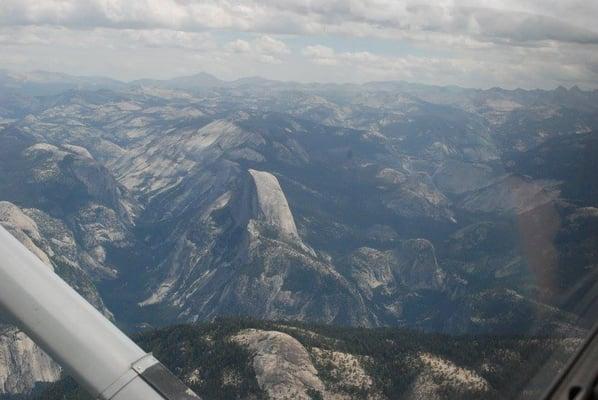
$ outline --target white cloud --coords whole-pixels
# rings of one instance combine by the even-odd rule
[[[210,32],[187,32],[162,29],[122,29],[96,28],[88,30],[72,30],[67,28],[54,26],[13,26],[0,28],[0,44],[7,45],[18,45],[22,46],[31,45],[66,45],[76,47],[104,46],[109,47],[126,47],[130,48],[143,47],[166,48],[180,48],[194,50],[200,50],[213,49],[216,45]]]
[[[574,51],[562,53],[555,48],[549,50],[544,48],[520,48],[506,56],[502,50],[473,49],[451,57],[429,56],[375,54],[369,51],[347,52],[336,52],[331,48],[320,45],[304,47],[302,54],[314,64],[331,70],[338,76],[342,76],[349,80],[362,82],[372,80],[402,80],[444,85],[453,84],[464,86],[471,86],[471,82],[476,82],[477,86],[492,87],[498,82],[505,87],[553,87],[558,84],[569,85],[578,83],[595,88],[598,80],[598,71],[591,71],[589,66],[598,65],[598,55],[594,55],[590,61],[583,52],[576,55]]]
[[[289,54],[290,50],[284,42],[267,35],[263,35],[256,39],[254,42],[255,49],[261,54],[278,55]]]
[[[42,44],[46,45],[51,43],[48,36],[41,34],[40,30],[35,27],[22,28],[20,27],[12,27],[9,29],[0,29],[0,45],[15,46],[15,45],[22,46],[27,45]]]
[[[176,48],[189,53],[189,69],[193,68],[192,60],[221,60],[220,68],[227,73],[242,75],[244,70],[240,64],[226,66],[226,60],[242,60],[267,65],[294,65],[313,66],[312,70],[305,70],[306,79],[328,73],[339,80],[345,63],[357,68],[364,79],[393,76],[417,80],[435,79],[449,83],[460,82],[471,85],[522,85],[532,81],[546,86],[575,81],[592,87],[598,87],[598,33],[595,23],[598,1],[574,0],[440,0],[433,2],[418,0],[102,0],[0,0],[0,46],[5,48],[4,54],[22,53],[38,59],[46,52],[39,46],[48,45],[91,50],[95,47],[109,49],[162,49],[162,54]],[[288,44],[297,38],[304,48],[301,54],[293,54]],[[114,75],[130,61],[106,65],[106,71]],[[368,39],[355,47],[349,44],[353,37]],[[326,46],[312,44],[327,36]],[[93,59],[84,57],[78,62],[85,63]],[[226,44],[219,35],[226,31]],[[338,48],[356,48],[350,53]],[[389,43],[397,45],[394,51]]]
[[[313,46],[308,46],[303,49],[302,54],[315,62],[315,63],[323,65],[336,65],[338,61],[334,49],[326,46],[320,45],[311,45]]]
[[[119,30],[118,34],[124,34],[128,40],[137,44],[152,47],[186,48],[188,49],[203,50],[210,49],[215,47],[214,39],[210,33],[204,32],[199,33],[168,30],[165,29],[139,30],[126,29],[128,30]],[[110,33],[118,33],[112,29]]]
[[[381,36],[402,32],[437,32],[468,35],[482,40],[531,41],[550,40],[583,43],[598,43],[598,34],[595,30],[595,17],[598,13],[598,2],[577,0],[550,2],[535,0],[498,0],[474,1],[441,0],[431,4],[422,0],[267,0],[263,1],[251,0],[232,1],[228,0],[199,1],[183,0],[4,0],[0,4],[0,23],[7,25],[31,24],[35,25],[44,24],[60,25],[78,28],[87,27],[113,27],[135,29],[157,28],[187,31],[199,31],[209,29],[226,29],[267,33],[323,33],[330,30],[352,34],[348,27],[359,27],[354,34],[364,31]]]
[[[250,41],[241,39],[237,39],[226,44],[225,49],[233,53],[243,54],[247,54],[253,57],[254,59],[264,63],[273,64],[278,64],[283,62],[281,58],[291,53],[291,52],[287,45],[282,41],[267,35],[262,35]]]
[[[257,56],[257,61],[258,59],[261,63],[270,64],[282,64],[283,62],[282,60],[274,56],[266,54],[260,54],[258,55]]]
[[[226,47],[229,50],[235,53],[247,53],[251,52],[251,44],[245,40],[239,39],[238,39],[228,43]]]

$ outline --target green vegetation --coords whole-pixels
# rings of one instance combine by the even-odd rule
[[[231,318],[226,318],[210,323],[177,326],[143,333],[134,338],[145,350],[150,351],[204,399],[267,399],[266,394],[259,388],[248,351],[229,340],[231,335],[248,328],[280,331],[291,335],[310,351],[319,376],[328,388],[341,386],[341,390],[355,399],[366,399],[373,390],[389,399],[409,398],[418,379],[426,374],[436,386],[436,393],[446,399],[476,399],[537,398],[575,347],[578,339],[499,336],[462,336],[458,337],[391,328],[369,329]],[[313,352],[314,348],[351,354],[359,359],[362,367],[373,380],[371,388],[342,387],[333,363],[318,361]],[[488,388],[481,390],[460,383],[455,370],[442,376],[431,374],[419,357],[423,354],[429,354],[475,373],[488,383]],[[65,379],[41,393],[36,400],[90,400],[71,379]],[[324,394],[311,389],[308,395],[317,400],[322,399]],[[356,368],[353,364],[346,367],[352,370]]]

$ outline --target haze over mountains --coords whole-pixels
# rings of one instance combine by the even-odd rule
[[[579,338],[592,323],[587,294],[597,279],[598,181],[595,155],[598,148],[598,91],[558,88],[554,90],[482,90],[388,82],[348,85],[286,83],[257,78],[225,82],[206,74],[163,81],[143,80],[125,83],[103,78],[83,78],[43,72],[17,74],[0,72],[0,223],[108,316],[129,329],[186,322],[210,321],[219,316],[243,315],[265,320],[294,320],[365,327],[399,327],[454,334],[548,334]],[[0,364],[0,393],[26,393],[36,382],[57,380],[57,368],[13,328],[5,328],[1,337],[0,360],[17,360]]]
[[[408,87],[412,90],[432,88],[454,91],[483,91],[485,90],[466,88],[452,85],[446,86],[436,86],[399,81],[373,81],[365,84],[345,83],[303,83],[288,81],[273,80],[257,76],[252,76],[231,80],[222,80],[211,74],[205,72],[168,79],[152,79],[146,78],[123,81],[112,78],[97,76],[76,76],[63,73],[39,70],[18,72],[0,68],[0,87],[7,91],[14,90],[26,94],[37,96],[48,94],[56,94],[71,89],[95,90],[100,89],[110,89],[119,90],[146,86],[187,91],[194,91],[204,88],[227,88],[243,86],[268,86],[313,88],[318,86],[323,88],[340,87],[357,89],[363,87],[377,88],[399,86],[404,89]],[[583,90],[574,85],[570,89],[574,92],[583,92],[593,96],[598,90]],[[531,90],[515,89],[506,92],[528,92],[535,93],[552,91],[543,89]],[[567,91],[566,87],[558,87],[559,92]],[[491,89],[501,90],[499,87],[495,87]]]

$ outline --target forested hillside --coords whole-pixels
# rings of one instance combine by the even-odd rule
[[[383,328],[374,330],[293,323],[281,323],[242,319],[220,319],[210,324],[184,325],[146,332],[137,336],[136,341],[146,350],[152,352],[204,399],[437,399],[536,399],[555,375],[558,368],[580,342],[580,338],[542,338],[502,336],[452,336],[422,333],[403,329]],[[47,388],[37,395],[36,400],[93,400],[67,378]],[[527,376],[536,376],[531,382]]]

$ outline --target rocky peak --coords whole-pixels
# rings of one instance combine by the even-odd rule
[[[317,375],[317,371],[312,363],[310,355],[300,342],[288,334],[275,331],[265,331],[253,329],[248,329],[240,332],[233,338],[235,342],[247,347],[253,356],[253,365],[260,388],[266,392],[270,398],[276,399],[291,398],[302,400],[311,400],[310,391],[324,392],[325,386]]]
[[[3,395],[20,395],[29,393],[37,383],[44,382],[44,383],[53,382],[59,379],[61,374],[60,367],[47,355],[30,339],[22,332],[15,328],[2,325],[0,325],[0,398]]]
[[[6,229],[45,264],[51,267],[52,265],[48,255],[36,245],[41,241],[41,236],[35,221],[22,212],[20,208],[10,202],[0,201],[0,224]]]
[[[444,285],[446,277],[445,273],[440,267],[437,260],[434,247],[432,243],[425,239],[411,239],[403,242],[400,249],[395,252],[398,262],[394,268],[395,276],[406,286],[415,289],[441,289]]]
[[[393,250],[383,251],[367,247],[363,247],[355,251],[349,258],[349,263],[351,267],[351,275],[360,289],[370,297],[372,291],[379,287],[383,287],[389,290],[398,285],[411,290],[427,289],[442,290],[445,284],[446,275],[438,263],[433,244],[425,239],[411,239],[402,242]]]
[[[46,143],[37,143],[27,148],[17,157],[20,163],[26,163],[27,169],[17,172],[24,174],[25,183],[20,189],[24,192],[20,195],[37,208],[52,208],[52,214],[59,210],[58,214],[68,214],[91,201],[101,204],[116,211],[121,220],[131,224],[136,208],[132,199],[125,190],[102,164],[94,160],[85,148],[67,145],[60,147]],[[18,164],[11,168],[18,168]],[[43,190],[43,196],[39,195]]]
[[[289,239],[298,239],[299,237],[293,216],[284,193],[281,188],[277,178],[272,174],[267,172],[250,169],[249,172],[254,182],[256,193],[255,209],[257,219],[265,222],[277,232],[282,238]]]

